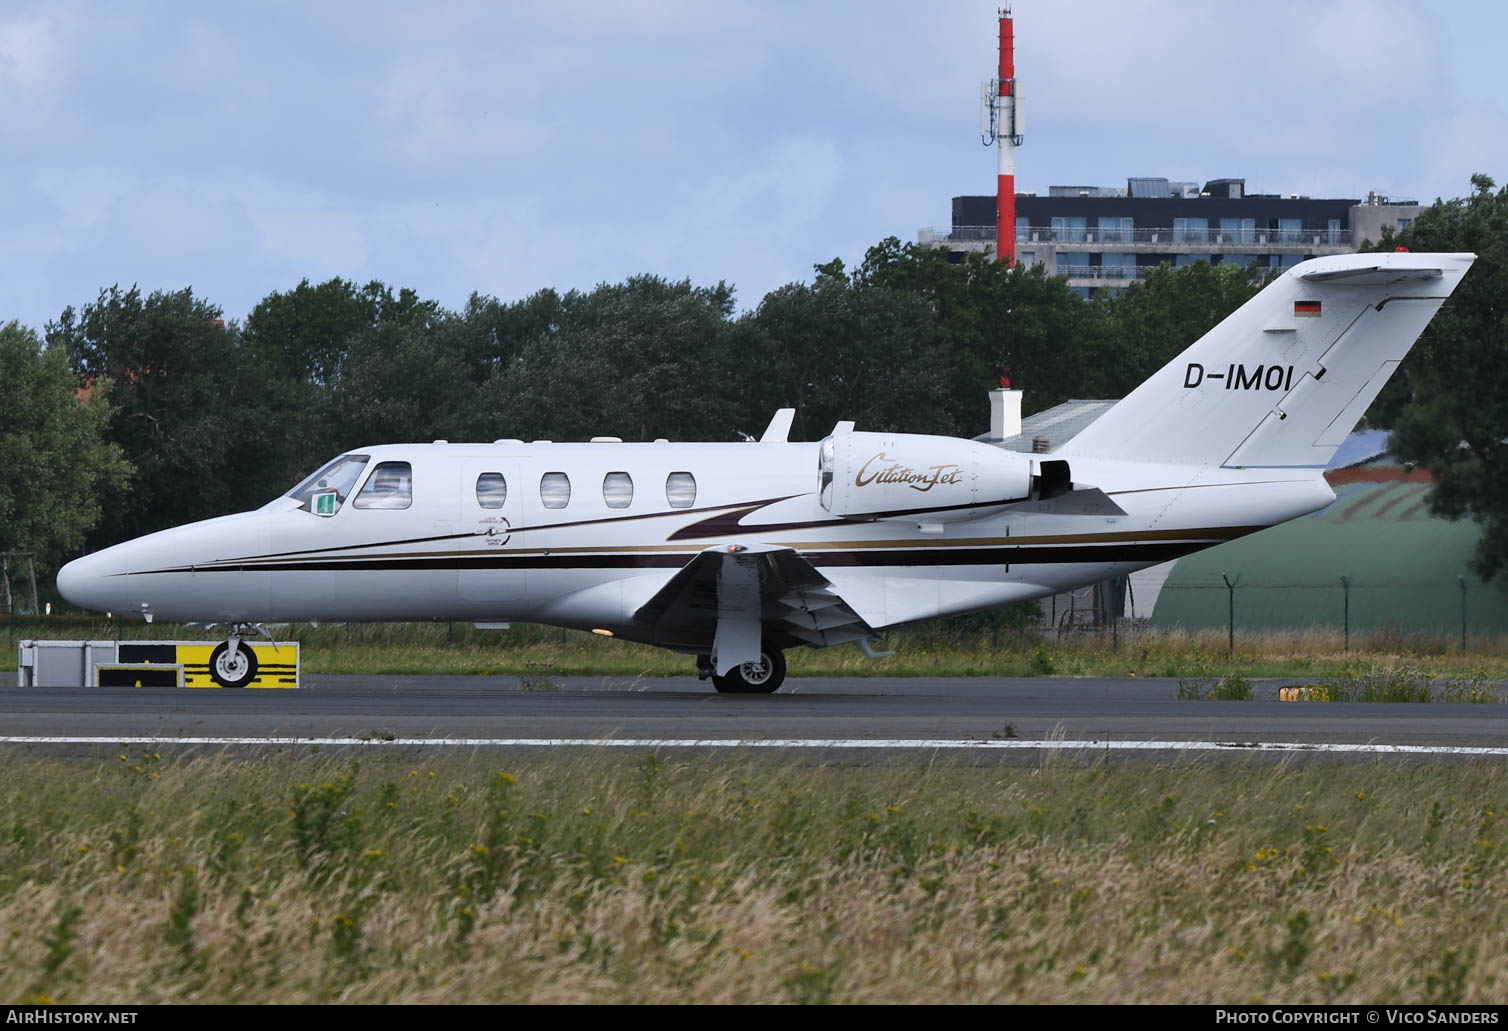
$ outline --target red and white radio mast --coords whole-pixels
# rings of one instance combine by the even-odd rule
[[[999,8],[999,56],[998,77],[983,84],[981,90],[981,141],[987,146],[994,142],[998,147],[997,196],[997,259],[1015,264],[1015,230],[1014,149],[1023,142],[1023,124],[1020,105],[1020,85],[1014,76],[1014,37],[1010,6]]]

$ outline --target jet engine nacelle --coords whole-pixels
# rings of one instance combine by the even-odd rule
[[[820,504],[834,516],[855,519],[923,519],[930,524],[978,518],[992,508],[1028,500],[1033,493],[1033,463],[1027,456],[975,441],[943,436],[849,431],[825,438],[820,447]]]

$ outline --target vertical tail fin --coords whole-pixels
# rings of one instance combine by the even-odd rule
[[[1348,255],[1315,259],[1295,266],[1215,327],[1064,446],[1063,455],[1230,467],[1324,467],[1476,258],[1473,254],[1398,253]]]

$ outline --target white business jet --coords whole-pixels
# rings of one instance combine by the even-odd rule
[[[1172,559],[1320,509],[1334,499],[1321,471],[1475,259],[1471,254],[1390,253],[1320,257],[1285,273],[1053,454],[1027,455],[962,438],[857,431],[845,422],[818,443],[788,443],[792,409],[779,411],[760,441],[743,443],[495,442],[380,445],[342,454],[285,495],[257,509],[155,533],[70,562],[58,575],[59,591],[76,605],[148,618],[225,623],[231,631],[210,662],[216,680],[232,687],[255,674],[255,657],[239,641],[256,624],[275,621],[521,620],[581,629],[694,654],[699,672],[723,692],[774,692],[785,676],[785,648],[868,642],[880,628],[1033,599]]]

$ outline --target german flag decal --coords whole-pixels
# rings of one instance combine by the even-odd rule
[[[1321,301],[1294,301],[1294,315],[1297,317],[1317,317],[1321,315]]]

